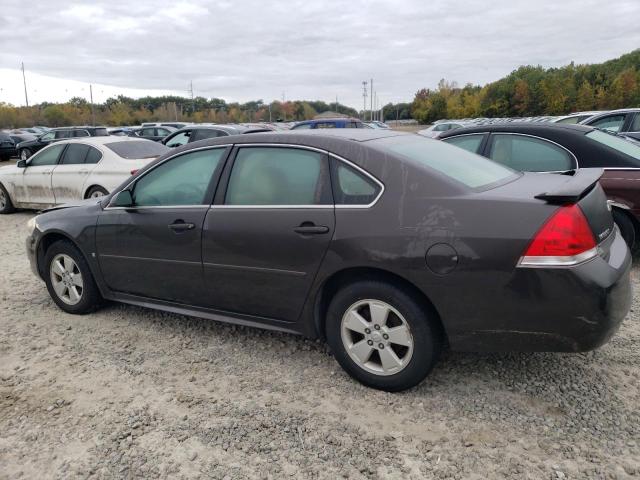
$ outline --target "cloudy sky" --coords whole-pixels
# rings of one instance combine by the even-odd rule
[[[89,97],[88,83],[93,83],[94,100],[100,102],[111,95],[124,94],[132,96],[168,93],[186,95],[191,81],[195,95],[220,97],[230,101],[289,99],[321,99],[333,103],[337,95],[340,102],[357,108],[362,106],[362,81],[372,77],[381,102],[410,101],[418,88],[435,86],[440,78],[481,84],[497,79],[523,64],[539,64],[548,67],[570,63],[599,63],[640,47],[640,0],[622,0],[612,3],[593,0],[496,0],[442,0],[325,0],[313,2],[301,0],[120,1],[95,0],[91,2],[2,0],[0,7],[0,101],[25,104],[20,65],[25,62],[30,102],[63,101],[73,96]]]

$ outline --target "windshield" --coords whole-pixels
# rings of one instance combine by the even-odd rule
[[[497,183],[516,176],[516,172],[493,161],[438,140],[433,140],[417,135],[405,135],[377,139],[371,142],[389,151],[402,156],[414,162],[431,168],[471,188],[478,189]]]
[[[131,141],[118,141],[105,144],[105,146],[124,159],[143,159],[159,157],[171,149],[157,142],[145,140],[133,140]]]
[[[599,143],[603,144],[620,152],[630,156],[640,161],[640,146],[637,145],[614,134],[606,133],[600,130],[594,130],[586,134],[587,137]]]

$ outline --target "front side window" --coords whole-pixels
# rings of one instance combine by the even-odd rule
[[[317,129],[334,128],[336,128],[336,124],[332,122],[325,122],[321,123],[317,123],[316,126]]]
[[[64,144],[55,144],[44,149],[29,160],[28,164],[30,167],[37,166],[47,166],[56,165],[59,157],[65,146]]]
[[[85,159],[90,147],[87,145],[70,143],[67,148],[62,159],[61,164],[66,165],[83,164],[85,163]]]
[[[464,149],[472,153],[478,153],[484,136],[483,134],[472,134],[470,135],[463,135],[451,137],[442,140],[448,143]]]
[[[225,203],[229,205],[318,205],[331,204],[327,158],[321,153],[302,149],[273,147],[246,147],[238,150],[227,188]]]
[[[332,158],[333,172],[333,190],[336,205],[367,205],[372,203],[378,195],[381,189],[380,185],[367,176],[341,161]]]
[[[60,130],[55,132],[55,138],[57,139],[70,138],[71,136],[71,132],[68,130]]]
[[[596,128],[608,130],[614,132],[619,132],[623,125],[625,120],[625,115],[621,114],[619,115],[613,115],[602,118],[596,121],[589,124],[591,126]]]
[[[151,137],[155,136],[155,129],[153,128],[146,128],[142,129],[139,135],[143,137]]]
[[[211,129],[195,129],[193,135],[192,141],[196,141],[210,138],[214,138],[228,135],[227,133],[221,130]]]
[[[85,130],[74,130],[73,133],[73,137],[86,137],[90,136],[88,132]]]
[[[190,131],[186,131],[179,133],[171,138],[171,139],[167,141],[166,146],[173,148],[181,146],[189,142],[190,136],[191,138],[192,132]]]
[[[294,125],[296,126],[292,127],[292,130],[297,129],[310,129],[312,128],[312,124],[310,123],[306,123],[304,124]]]
[[[557,145],[542,139],[516,135],[493,134],[491,151],[489,156],[493,160],[514,170],[535,172],[556,171],[566,171],[575,168],[573,160],[567,151]]]
[[[594,130],[584,135],[588,138],[594,141],[607,146],[632,157],[637,160],[640,160],[640,146],[639,146],[616,135],[610,134],[596,130]]]
[[[169,134],[170,133],[169,130],[164,129],[160,128],[158,128],[156,129],[157,133],[157,136],[165,136]]]
[[[449,125],[447,124],[438,124],[440,125],[436,125],[433,129],[433,131],[439,131],[437,132],[444,131],[445,131],[449,129]]]
[[[54,139],[55,137],[55,132],[50,132],[48,133],[47,133],[41,137],[40,138],[41,141],[50,141]]]
[[[225,149],[220,148],[187,153],[169,160],[150,171],[137,181],[132,192],[133,201],[135,206],[169,206],[204,205],[207,201],[207,193],[212,177],[225,153]]]

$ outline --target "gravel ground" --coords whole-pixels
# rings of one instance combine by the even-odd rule
[[[447,353],[428,379],[416,389],[400,394],[389,394],[361,387],[342,372],[323,344],[288,335],[226,325],[123,305],[110,305],[94,314],[81,317],[64,314],[51,301],[43,283],[31,275],[23,246],[24,224],[33,214],[21,213],[0,218],[0,478],[297,478],[512,478],[539,479],[640,477],[640,332],[637,296],[632,311],[614,340],[597,351],[584,354],[477,354]],[[635,267],[632,278],[637,292],[640,272]]]

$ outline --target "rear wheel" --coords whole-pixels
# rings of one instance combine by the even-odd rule
[[[619,228],[623,238],[631,250],[634,250],[636,247],[636,234],[635,227],[632,220],[624,213],[616,208],[612,209],[612,214],[615,222]]]
[[[11,213],[15,211],[13,204],[9,195],[4,186],[0,183],[0,214],[6,214]]]
[[[100,306],[102,299],[87,263],[82,254],[74,245],[67,241],[62,240],[56,242],[50,246],[45,255],[45,281],[51,297],[60,308],[66,312],[74,314],[85,314],[93,311]]]
[[[91,187],[87,193],[86,198],[98,198],[103,196],[108,195],[108,194],[107,190],[99,186],[93,186],[95,187]]]
[[[24,148],[20,150],[20,159],[26,161],[32,154],[32,153],[29,148]]]
[[[392,392],[408,389],[420,383],[428,374],[438,359],[441,349],[442,337],[438,323],[423,305],[403,290],[390,284],[376,281],[366,281],[348,285],[338,292],[332,300],[327,313],[326,336],[338,362],[353,378],[370,387]]]

